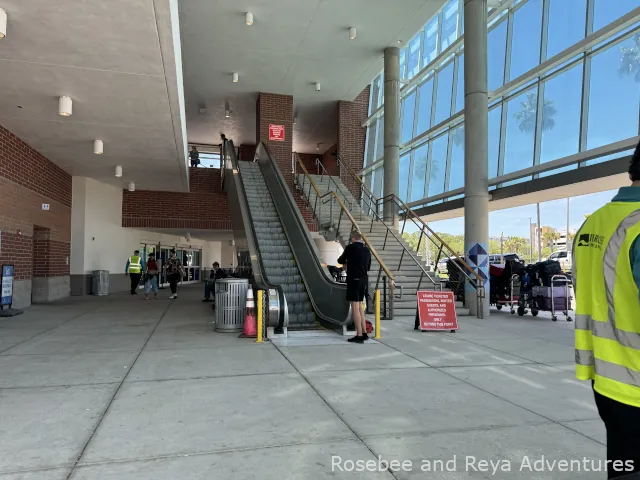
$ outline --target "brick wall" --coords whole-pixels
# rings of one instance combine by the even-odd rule
[[[227,196],[221,189],[220,169],[190,168],[190,193],[139,190],[134,192],[123,191],[122,226],[136,228],[169,228],[194,229],[231,230],[231,223]]]
[[[337,149],[343,161],[348,164],[357,172],[363,168],[366,136],[366,128],[361,126],[368,116],[368,107],[370,86],[367,86],[358,96],[353,102],[340,101],[338,105],[338,140]],[[361,195],[359,183],[355,180],[344,169],[340,173],[341,179],[357,199]]]
[[[293,186],[292,159],[293,106],[293,96],[268,93],[260,93],[257,100],[256,111],[256,143],[265,142],[272,156],[278,165],[283,176],[289,187],[308,226],[311,231],[318,231],[318,226],[302,197]],[[284,126],[285,141],[269,141],[269,124]]]
[[[69,267],[67,258],[70,254],[71,207],[72,183],[71,176],[0,125],[0,263],[13,263],[15,267],[16,280],[29,280],[34,276],[69,276]],[[42,262],[34,262],[34,234],[38,233],[37,227],[48,231],[47,238],[38,239],[38,250],[47,253],[46,265]],[[49,211],[42,210],[42,204],[49,204]]]
[[[337,176],[339,175],[339,171],[337,159],[330,153],[336,151],[336,145],[323,154],[319,154],[299,153],[300,158],[305,167],[310,174],[317,174],[322,173],[322,170],[319,171],[316,165],[316,159],[320,159],[326,171],[326,174]]]

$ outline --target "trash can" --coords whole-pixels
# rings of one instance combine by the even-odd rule
[[[92,277],[92,294],[99,296],[105,296],[109,294],[109,285],[110,275],[109,271],[105,270],[94,270]]]
[[[249,279],[228,278],[215,280],[215,322],[214,329],[218,332],[239,332],[243,330],[245,314],[247,293],[249,288]]]

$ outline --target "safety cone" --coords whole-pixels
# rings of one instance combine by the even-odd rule
[[[257,338],[257,329],[256,320],[254,299],[253,295],[253,291],[250,286],[247,293],[246,304],[246,309],[244,325],[243,332],[240,336],[240,338]]]

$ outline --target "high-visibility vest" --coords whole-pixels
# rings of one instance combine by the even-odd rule
[[[594,380],[594,389],[602,395],[631,406],[640,407],[640,307],[639,290],[634,280],[630,260],[630,251],[634,241],[640,234],[640,202],[611,202],[589,217],[575,237],[573,253],[573,273],[576,296],[575,353],[577,378],[583,380]]]
[[[134,255],[129,258],[129,273],[140,273],[141,271],[141,257],[137,256]]]

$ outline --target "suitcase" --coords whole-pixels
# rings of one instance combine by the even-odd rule
[[[570,310],[571,304],[571,297],[561,296],[555,296],[553,299],[553,310],[563,312]],[[533,297],[533,301],[535,305],[538,310],[547,311],[552,311],[552,301],[550,297]]]

